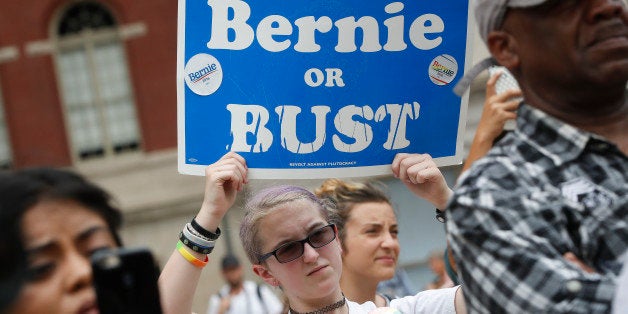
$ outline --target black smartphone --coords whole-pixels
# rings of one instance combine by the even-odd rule
[[[100,314],[158,314],[162,313],[157,282],[159,270],[150,251],[145,248],[121,248],[117,249],[99,251],[92,256],[91,260],[94,282]]]

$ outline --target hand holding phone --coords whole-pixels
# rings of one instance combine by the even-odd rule
[[[500,95],[508,91],[520,91],[520,88],[516,80],[512,74],[508,69],[502,66],[493,66],[488,69],[491,79],[496,73],[501,73],[494,85],[495,95]],[[514,119],[510,119],[505,122],[503,129],[506,130],[512,130],[516,128],[516,123]],[[500,101],[506,102],[506,101],[519,103],[523,100],[523,96],[518,96],[507,99],[505,98]],[[487,100],[489,95],[487,90]],[[512,110],[516,109],[516,107],[511,109]]]
[[[91,259],[95,287],[100,314],[158,314],[162,313],[157,282],[158,276],[158,269],[150,251],[144,248],[119,248],[121,249],[106,250],[95,253]]]
[[[501,71],[501,74],[497,81],[495,85],[496,94],[501,94],[509,90],[521,90],[516,80],[509,71],[505,67],[501,66],[493,66],[488,69],[490,77]]]

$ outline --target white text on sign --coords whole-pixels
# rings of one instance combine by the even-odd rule
[[[298,52],[311,53],[320,51],[321,47],[316,40],[317,33],[330,33],[335,26],[337,37],[335,51],[343,53],[353,52],[357,50],[356,39],[356,29],[361,29],[363,36],[359,50],[363,52],[394,51],[404,51],[408,46],[404,40],[405,24],[405,16],[397,14],[403,10],[404,6],[403,2],[394,2],[384,6],[384,11],[392,16],[382,22],[384,30],[380,30],[380,24],[373,16],[362,16],[356,20],[356,16],[349,16],[333,21],[327,16],[304,16],[295,20],[294,24],[297,28],[297,41],[293,48]],[[247,49],[255,39],[262,48],[270,52],[278,52],[286,50],[292,46],[292,41],[288,37],[294,33],[293,23],[285,17],[280,15],[272,15],[262,18],[255,29],[247,23],[251,15],[251,7],[243,0],[207,0],[208,4],[212,10],[210,41],[206,43],[209,49],[217,49],[240,50]],[[421,50],[429,50],[438,47],[442,42],[442,37],[437,35],[445,30],[445,22],[436,14],[424,14],[415,18],[408,28],[408,36],[412,45]],[[386,42],[382,47],[379,37],[379,31],[385,31],[387,36]],[[233,40],[229,40],[229,34],[230,29],[235,35]],[[230,12],[233,18],[229,20]]]
[[[372,126],[362,121],[383,122],[388,116],[390,121],[386,140],[383,145],[384,149],[391,150],[401,149],[410,145],[410,141],[406,137],[406,124],[409,120],[415,120],[419,118],[420,104],[414,101],[413,104],[388,104],[379,106],[375,111],[369,106],[362,106],[348,105],[339,109],[334,118],[334,125],[336,132],[352,140],[349,144],[336,134],[332,135],[333,148],[340,152],[360,152],[367,148],[374,140]],[[258,105],[228,104],[227,109],[231,114],[231,132],[233,139],[230,150],[238,152],[249,152],[258,153],[268,151],[273,143],[273,131],[269,130],[267,126],[271,116],[265,107]],[[315,136],[313,142],[305,143],[299,140],[296,133],[297,127],[297,116],[301,113],[301,108],[297,106],[284,105],[275,107],[280,126],[280,142],[283,148],[293,153],[306,154],[315,152],[322,148],[325,143],[327,135],[326,115],[331,112],[330,106],[313,106],[310,111],[315,117],[315,129],[307,132],[314,132]],[[251,138],[253,143],[248,143]]]

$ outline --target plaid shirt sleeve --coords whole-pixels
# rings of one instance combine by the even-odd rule
[[[462,278],[465,299],[471,313],[609,313],[617,278],[623,264],[622,256],[628,247],[628,157],[614,145],[596,136],[563,123],[523,103],[519,108],[517,121],[518,129],[499,142],[483,159],[479,160],[461,177],[447,212],[448,238]],[[596,273],[588,273],[562,257],[567,252],[573,253],[585,264],[593,268]]]

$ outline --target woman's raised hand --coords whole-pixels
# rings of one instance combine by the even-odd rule
[[[414,154],[400,153],[395,156],[392,165],[392,170],[394,175],[402,181],[411,192],[433,204],[437,208],[444,209],[453,192],[448,186],[446,181],[440,170],[436,165],[432,158],[429,154]]]
[[[226,212],[234,204],[237,193],[242,190],[245,184],[248,183],[247,174],[248,169],[244,158],[235,152],[229,152],[224,155],[216,162],[206,167],[205,172],[206,179],[203,204],[199,213],[196,218],[198,223],[202,225],[206,225],[210,230],[214,230]]]

